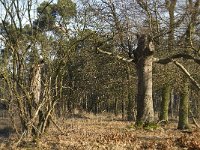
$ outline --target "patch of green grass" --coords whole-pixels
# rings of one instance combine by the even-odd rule
[[[127,128],[142,129],[148,130],[152,131],[160,128],[160,125],[154,122],[145,122],[147,123],[142,122],[138,122],[135,124],[133,124],[127,127]]]
[[[131,125],[127,125],[126,128],[130,130],[135,130],[136,128],[135,124],[132,123]]]
[[[149,131],[155,130],[159,128],[160,128],[159,124],[158,124],[154,122],[149,122],[151,123],[145,123],[143,126],[144,129],[147,130],[151,130]]]

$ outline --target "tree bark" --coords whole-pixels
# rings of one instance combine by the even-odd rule
[[[137,67],[138,85],[137,104],[137,112],[136,123],[139,124],[146,122],[153,122],[154,120],[153,100],[152,95],[152,57],[150,56],[145,58],[143,58],[138,62]]]
[[[170,1],[166,1],[166,8],[168,9],[169,17],[169,32],[170,30],[168,37],[168,53],[171,53],[174,46],[174,39],[175,23],[175,18],[174,13],[177,0],[172,0],[169,2]],[[168,84],[163,87],[162,94],[162,98],[160,114],[159,119],[164,121],[168,121],[168,114],[170,98],[171,86]]]
[[[127,115],[127,120],[129,121],[133,121],[134,119],[134,110],[133,112],[134,106],[133,101],[130,91],[128,94],[128,102]]]
[[[178,129],[188,129],[189,127],[188,117],[189,101],[189,82],[187,78],[184,84],[183,90],[181,94],[180,104],[179,111],[179,116]]]
[[[73,87],[74,89],[73,84],[73,71],[72,64],[73,63],[69,62],[68,67],[68,86],[70,87],[68,92],[67,107],[68,113],[72,114],[73,110]]]
[[[122,114],[122,120],[126,119],[125,118],[125,101],[123,97],[122,98],[122,108],[121,106]]]
[[[174,116],[174,109],[173,111],[174,107],[173,108],[174,104],[174,90],[172,88],[170,96],[171,97],[170,104],[170,110],[171,118],[175,117]]]
[[[127,120],[129,121],[133,121],[134,119],[134,110],[133,112],[134,106],[134,102],[131,94],[130,85],[131,85],[130,80],[130,69],[128,65],[127,67],[127,97],[128,101],[127,112]]]
[[[118,114],[118,101],[115,97],[114,104],[114,111],[116,117]]]
[[[138,84],[137,103],[137,111],[136,124],[139,125],[146,123],[154,122],[154,112],[153,105],[152,86],[152,72],[153,56],[154,46],[149,36],[147,35],[142,34],[138,39],[138,46],[134,53],[135,60],[137,73],[138,79]]]
[[[161,110],[159,120],[168,121],[168,115],[169,105],[171,94],[171,89],[170,85],[165,85],[162,90],[162,97],[161,108],[160,112]]]

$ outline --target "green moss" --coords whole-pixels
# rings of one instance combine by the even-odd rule
[[[136,128],[135,124],[130,124],[132,125],[128,125],[127,128],[127,129],[131,130],[136,129]]]
[[[168,120],[168,112],[170,99],[171,94],[170,96],[171,92],[171,87],[169,85],[165,85],[163,88],[162,93],[162,98],[161,107],[160,118],[158,119],[163,120],[169,121]]]
[[[185,81],[182,93],[181,94],[180,104],[179,111],[179,116],[178,129],[182,130],[185,129],[189,129],[188,113],[189,107],[189,92],[190,92],[189,88],[189,84],[188,80],[186,81]]]
[[[150,131],[155,130],[161,127],[160,126],[160,125],[154,122],[147,122],[149,123],[145,122],[147,123],[142,122],[138,122],[135,124],[135,128],[138,129],[152,130]]]
[[[152,130],[150,131],[158,129],[160,127],[159,124],[158,124],[154,122],[149,122],[151,123],[145,123],[143,126],[144,129],[147,130]]]
[[[143,127],[144,122],[140,121],[139,121],[137,123],[136,121],[135,127],[138,129],[144,128]]]

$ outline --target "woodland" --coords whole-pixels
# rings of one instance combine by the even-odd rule
[[[200,70],[200,0],[50,0],[46,1],[40,0],[0,0],[0,149],[107,149],[196,149],[200,149],[200,91]]]

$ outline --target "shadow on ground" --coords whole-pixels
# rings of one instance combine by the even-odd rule
[[[13,132],[14,134],[14,130],[10,127],[3,127],[5,128],[1,128],[0,131],[0,138],[8,138]]]

